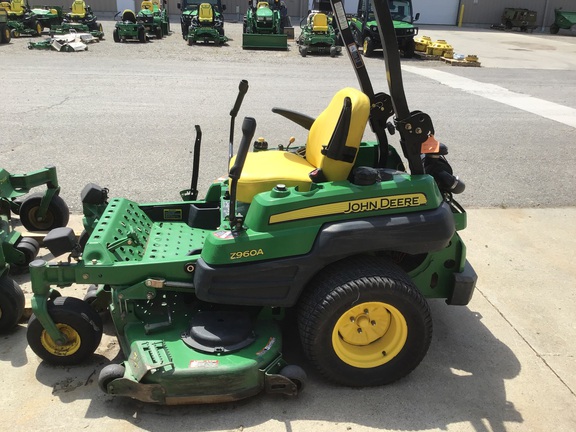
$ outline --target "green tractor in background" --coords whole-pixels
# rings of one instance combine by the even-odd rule
[[[325,1],[314,2],[314,9],[309,12],[308,16],[302,19],[300,23],[301,33],[296,42],[299,46],[299,52],[304,57],[309,53],[328,53],[331,57],[335,57],[341,51],[342,47],[337,45],[337,35],[334,26],[332,12],[329,2]]]
[[[136,17],[137,21],[143,24],[148,34],[153,34],[156,39],[162,39],[165,35],[169,35],[170,30],[169,19],[167,12],[165,8],[160,8],[160,4],[158,0],[144,0],[141,4],[141,8]]]
[[[11,33],[10,29],[8,25],[8,15],[6,11],[3,7],[0,7],[0,44],[9,43],[11,40]]]
[[[108,198],[108,190],[89,183],[81,193],[88,239],[83,246],[68,228],[53,229],[43,242],[54,256],[68,255],[58,262],[34,261],[30,264],[33,312],[26,331],[30,348],[47,363],[72,366],[88,359],[100,344],[103,328],[99,312],[110,311],[124,359],[120,364],[109,364],[99,372],[98,385],[106,393],[158,404],[210,403],[239,400],[264,391],[295,396],[307,382],[304,370],[283,360],[281,323],[292,309],[297,322],[286,327],[299,333],[305,356],[324,378],[341,385],[359,387],[389,384],[409,374],[424,358],[432,339],[432,320],[427,298],[441,298],[451,305],[468,305],[478,278],[466,258],[466,247],[457,232],[466,228],[467,214],[453,197],[465,189],[446,159],[447,148],[436,141],[431,116],[408,108],[403,86],[399,53],[390,12],[382,0],[375,0],[375,15],[386,52],[385,61],[390,95],[375,92],[348,25],[341,0],[331,0],[340,31],[362,91],[349,87],[340,90],[317,117],[275,107],[273,111],[309,131],[307,141],[303,146],[278,145],[274,150],[258,139],[249,154],[256,128],[256,119],[244,117],[240,147],[233,158],[234,122],[249,85],[242,80],[231,114],[228,155],[229,177],[212,183],[203,199],[198,199],[197,183],[202,133],[197,125],[191,187],[180,193],[184,201],[141,204],[126,198]],[[59,295],[56,290],[74,284],[91,284],[84,300]],[[408,169],[386,136],[397,131]],[[374,142],[361,142],[368,123],[378,139]]]
[[[69,210],[67,205],[59,195],[60,190],[55,167],[50,166],[40,170],[24,174],[11,174],[4,169],[0,169],[0,333],[8,331],[16,325],[22,316],[24,308],[24,295],[19,285],[9,275],[10,270],[19,269],[24,270],[35,259],[39,250],[39,243],[33,237],[25,237],[19,232],[12,228],[12,214],[19,215],[21,223],[27,231],[47,231],[57,227],[63,227],[67,225],[69,218]],[[30,190],[41,185],[46,185],[46,191],[29,194]]]
[[[52,26],[50,32],[51,35],[60,35],[72,32],[81,33],[89,33],[100,40],[104,38],[104,33],[102,24],[97,21],[97,16],[92,12],[91,7],[87,5],[83,0],[74,0],[71,7],[71,12],[67,13],[64,17],[61,24]]]
[[[117,16],[121,14],[120,18],[116,23],[113,32],[113,39],[115,43],[125,42],[128,40],[136,40],[142,43],[147,42],[147,33],[145,25],[140,21],[132,10],[127,9],[122,12],[115,15]]]
[[[30,9],[24,0],[13,0],[10,2],[1,2],[0,6],[6,11],[8,20],[6,25],[10,28],[11,38],[17,38],[22,35],[41,36],[44,26],[42,19],[39,20],[37,15]]]
[[[272,2],[251,0],[247,11],[243,20],[243,32],[242,49],[252,49],[256,48],[263,49],[288,49],[288,37],[284,32],[284,20],[282,14],[282,6],[279,0],[275,0]]]
[[[222,5],[221,0],[184,0],[180,3],[177,3],[177,8],[181,10],[181,17],[180,17],[182,37],[190,43],[190,38],[192,38],[192,43],[201,40],[200,36],[205,34],[209,41],[217,42],[223,43],[227,41],[224,30],[224,17],[223,13],[226,9],[226,5]],[[199,19],[199,8],[201,4],[207,5],[211,6],[212,17],[210,20],[208,6],[204,6],[204,12],[206,16],[201,23]]]
[[[412,24],[419,19],[419,13],[413,16],[412,0],[387,0],[388,5],[392,16],[398,46],[400,50],[405,58],[410,58],[414,57],[415,47],[414,37],[418,34],[418,28]],[[381,50],[382,46],[377,23],[375,19],[372,4],[373,0],[359,0],[357,14],[349,20],[352,29],[352,33],[356,44],[363,48],[363,54],[367,57],[373,56],[375,50]]]

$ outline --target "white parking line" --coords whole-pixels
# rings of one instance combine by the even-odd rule
[[[447,86],[457,89],[520,109],[557,122],[576,128],[576,109],[565,106],[541,99],[519,93],[513,92],[501,86],[481,82],[449,73],[433,69],[414,67],[415,66],[402,65],[403,70],[437,81]]]

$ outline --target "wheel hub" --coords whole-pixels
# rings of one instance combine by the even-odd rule
[[[356,367],[366,368],[376,367],[388,362],[400,352],[406,343],[408,332],[406,321],[401,312],[391,305],[380,302],[367,302],[348,309],[339,319],[334,327],[332,338],[333,348],[338,357],[346,363]]]
[[[74,354],[80,348],[81,342],[79,334],[70,326],[63,324],[56,324],[56,326],[60,332],[66,337],[66,343],[55,342],[46,331],[43,331],[41,337],[41,342],[44,348],[50,353],[56,356],[65,357]]]

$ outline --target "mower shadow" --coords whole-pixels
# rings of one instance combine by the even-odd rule
[[[408,377],[396,383],[383,387],[352,389],[329,384],[318,375],[304,359],[300,348],[295,325],[292,332],[285,331],[285,358],[290,363],[302,365],[307,371],[309,378],[306,388],[298,398],[262,394],[250,399],[227,404],[172,407],[151,405],[128,399],[113,398],[100,392],[95,383],[89,383],[80,388],[80,381],[72,382],[73,391],[55,393],[64,402],[69,402],[74,398],[91,398],[85,417],[95,419],[106,417],[127,421],[142,430],[155,431],[169,429],[173,431],[189,431],[193,424],[201,425],[201,430],[236,430],[263,425],[271,421],[284,424],[282,430],[293,431],[303,421],[327,422],[335,426],[341,423],[338,429],[347,430],[347,425],[356,424],[377,429],[396,429],[405,430],[446,429],[449,424],[467,422],[477,431],[506,431],[505,422],[522,423],[522,415],[506,397],[505,381],[519,375],[520,363],[512,351],[492,334],[482,323],[481,315],[466,308],[449,307],[439,301],[431,304],[435,327],[435,336],[428,354],[421,365]],[[101,364],[96,356],[89,368],[94,368],[93,381],[98,374]]]

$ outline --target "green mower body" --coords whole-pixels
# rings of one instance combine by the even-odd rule
[[[298,332],[306,359],[328,380],[343,385],[358,387],[389,384],[409,374],[423,360],[432,339],[432,321],[427,299],[441,298],[451,305],[467,305],[474,292],[477,276],[466,258],[466,248],[458,233],[467,226],[466,212],[452,197],[465,188],[446,160],[447,148],[434,140],[431,118],[421,111],[408,111],[402,85],[394,81],[402,75],[390,12],[377,0],[375,12],[384,26],[390,85],[395,102],[385,93],[374,93],[346,22],[342,0],[331,0],[344,42],[353,61],[363,91],[348,87],[338,92],[318,118],[276,107],[273,111],[309,130],[306,146],[269,148],[259,139],[248,153],[256,130],[256,119],[245,117],[242,126],[242,140],[233,159],[234,120],[249,86],[243,79],[231,114],[228,179],[215,181],[200,200],[196,191],[202,133],[197,125],[191,188],[181,192],[184,201],[140,204],[125,198],[108,199],[108,190],[89,183],[81,193],[86,237],[78,242],[69,228],[52,230],[43,242],[55,257],[69,254],[55,262],[36,260],[30,264],[33,315],[28,325],[27,338],[31,349],[46,362],[58,365],[79,364],[94,353],[103,334],[100,313],[110,311],[125,361],[102,368],[97,382],[105,393],[161,404],[209,403],[242,399],[264,390],[294,396],[303,388],[307,376],[301,367],[286,364],[282,354],[282,334],[279,329],[287,311],[295,310],[297,323],[289,329]],[[394,123],[409,170],[386,137],[388,118],[396,113]],[[85,301],[59,295],[55,288],[89,283]],[[368,121],[379,141],[360,142]]]

